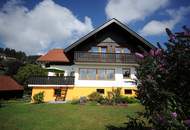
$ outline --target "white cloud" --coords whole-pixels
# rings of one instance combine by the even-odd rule
[[[109,0],[107,5],[105,9],[107,17],[108,18],[116,18],[121,21],[127,23],[139,20],[143,20],[144,19],[148,16],[155,12],[157,10],[161,8],[161,7],[165,7],[169,2],[169,0]]]
[[[25,51],[28,54],[35,54],[44,52],[51,48],[60,47],[65,47],[85,34],[93,29],[92,23],[90,18],[86,17],[84,22],[77,19],[70,10],[53,2],[52,0],[45,0],[38,4],[34,9],[30,10],[23,6],[19,1],[14,0],[5,4],[3,8],[0,11],[0,39],[2,40],[6,47],[15,48],[13,49]]]
[[[181,7],[178,9],[172,10],[168,10],[166,11],[171,18],[172,19],[166,20],[161,21],[153,20],[146,24],[140,32],[140,34],[145,35],[143,36],[154,35],[159,35],[165,32],[165,28],[168,28],[173,29],[177,23],[179,23],[188,12],[190,12],[190,6],[186,7]]]

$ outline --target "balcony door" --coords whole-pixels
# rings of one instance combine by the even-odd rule
[[[107,53],[106,55],[107,51],[107,47],[100,47],[100,51],[101,59],[102,62],[107,62]]]

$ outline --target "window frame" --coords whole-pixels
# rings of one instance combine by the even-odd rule
[[[115,69],[109,69],[99,68],[79,68],[79,80],[115,80]],[[81,75],[80,70],[81,70],[84,69],[88,71],[88,70],[89,69],[95,69],[96,70],[96,74],[95,79],[92,79],[88,78],[88,72],[87,72],[86,76],[87,75],[85,78],[81,78]],[[99,70],[105,70],[105,72],[104,79],[100,79],[99,76],[100,78],[98,71]],[[111,70],[113,71],[113,76],[114,74],[113,78],[108,79],[108,74],[107,76],[108,72],[106,71]]]
[[[124,94],[127,95],[132,95],[132,93],[133,93],[131,89],[124,89]],[[128,92],[127,93],[127,91],[128,91]],[[130,91],[130,92],[129,93],[129,91]]]
[[[101,94],[105,94],[105,89],[96,89],[96,93],[97,92]],[[101,91],[102,91],[102,92],[101,93]]]
[[[54,91],[54,96],[59,97],[61,97],[62,93],[60,92],[62,92],[61,88],[55,88]],[[58,93],[57,95],[56,91],[60,91],[59,95]]]
[[[122,71],[123,79],[126,79],[130,78],[131,74],[131,68],[122,68]],[[125,77],[127,76],[124,76],[124,70],[129,70],[129,76]]]

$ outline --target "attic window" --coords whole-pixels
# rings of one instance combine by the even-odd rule
[[[97,47],[92,47],[90,51],[91,52],[99,52],[99,48]]]
[[[124,52],[124,53],[128,53],[128,54],[132,52],[127,48],[123,48]]]

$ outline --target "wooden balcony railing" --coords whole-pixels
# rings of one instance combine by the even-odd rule
[[[66,76],[62,77],[52,76],[33,76],[28,79],[28,84],[37,85],[74,85],[74,76]]]
[[[74,57],[74,61],[77,62],[87,62],[104,63],[127,63],[125,64],[129,63],[134,64],[132,63],[137,63],[137,59],[135,55],[131,54],[123,53],[103,53],[87,52],[75,52]]]

